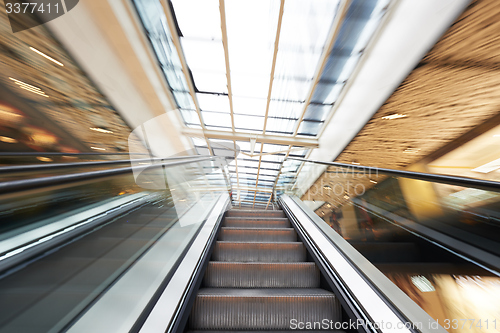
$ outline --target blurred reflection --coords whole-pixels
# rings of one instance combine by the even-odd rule
[[[57,189],[48,190],[35,194],[28,194],[11,198],[4,198],[0,200],[0,240],[6,239],[13,236],[55,221],[61,218],[61,214],[74,214],[80,209],[88,210],[94,206],[101,204],[115,197],[137,193],[143,191],[135,183],[132,175],[122,175],[124,176],[115,177],[97,182],[92,182],[77,186],[73,186]]]
[[[450,275],[442,274],[411,275],[399,273],[388,273],[387,275],[391,280],[446,329],[451,332],[498,332],[500,301],[500,278],[487,276]],[[426,281],[426,285],[422,285],[422,280]]]
[[[500,274],[491,261],[486,264],[483,259],[445,242],[441,235],[463,242],[498,258],[500,254],[499,238],[500,232],[499,193],[460,186],[442,184],[386,175],[380,172],[349,168],[328,167],[326,171],[301,198],[333,229],[345,239],[432,317],[438,320],[441,325],[450,332],[494,332],[499,330],[500,316],[499,310]],[[294,194],[297,189],[283,188],[286,193]],[[471,321],[464,324],[460,319],[475,319],[471,328]]]
[[[104,220],[91,228],[91,232],[85,231],[61,247],[38,256],[31,262],[6,270],[4,260],[16,255],[17,247],[0,254],[0,331],[63,331],[137,261],[153,246],[160,242],[165,250],[161,257],[147,263],[148,269],[145,275],[155,281],[162,281],[190,243],[221,194],[227,195],[230,188],[226,180],[226,169],[220,168],[219,161],[204,161],[172,166],[158,167],[150,166],[142,172],[140,182],[157,180],[156,168],[162,170],[167,176],[161,178],[165,187],[159,191],[145,190],[135,180],[131,171],[127,174],[65,185],[55,188],[49,188],[38,194],[28,193],[16,197],[0,196],[0,241],[14,239],[18,235],[24,238],[28,231],[39,233],[43,227],[59,223],[64,219],[106,204],[116,209],[112,203],[124,197],[133,197],[137,193],[145,194],[137,205],[123,209],[115,217],[100,217]],[[136,307],[138,302],[145,306],[157,289],[151,287],[151,280],[138,279],[133,287],[127,290],[127,294],[134,293],[134,301],[122,306]],[[40,234],[34,240],[51,238],[52,234]],[[95,216],[87,216],[90,221]],[[64,227],[72,230],[72,225]]]
[[[88,152],[110,153],[127,151],[129,128],[106,99],[43,24],[24,31],[13,33],[2,1],[0,7],[0,152],[61,152],[65,153]],[[0,156],[0,164],[39,163],[48,163],[62,160],[42,155],[13,159]],[[33,26],[33,21],[38,21],[37,15],[26,14],[17,18],[19,25]],[[134,137],[131,143],[137,151],[147,152],[138,138]]]

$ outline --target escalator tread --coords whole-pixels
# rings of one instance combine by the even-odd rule
[[[270,288],[266,289],[254,288],[246,288],[242,289],[234,288],[203,288],[198,291],[198,296],[203,297],[217,296],[224,297],[250,297],[248,298],[266,297],[335,297],[332,292],[319,288]]]
[[[337,323],[341,317],[341,308],[333,292],[320,288],[320,271],[314,262],[307,262],[307,252],[302,242],[297,242],[297,234],[282,211],[267,211],[230,210],[225,218],[204,277],[202,287],[198,290],[188,323],[190,332],[254,332],[274,330],[282,332],[289,332],[291,318],[306,322],[315,322],[327,319]]]

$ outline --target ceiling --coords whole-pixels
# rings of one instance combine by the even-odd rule
[[[500,103],[499,77],[500,63],[500,8],[495,0],[478,0],[472,2],[466,10],[455,22],[371,119],[338,157],[336,161],[350,163],[354,161],[365,165],[401,169],[413,164],[479,125],[498,114]],[[383,118],[399,113],[405,117],[394,119]]]
[[[455,163],[452,159],[458,153],[445,155],[474,137],[468,134],[486,123],[492,123],[491,128],[499,124],[498,110],[500,105],[499,77],[500,65],[500,8],[495,0],[478,0],[472,2],[462,14],[401,84],[358,134],[342,152],[335,161],[395,169],[404,169],[421,162],[425,164],[432,162],[428,171],[442,173],[447,168],[436,168]],[[491,136],[487,133],[473,142],[483,142],[479,148],[476,143],[470,152],[485,148],[484,142],[490,142],[489,152],[497,146],[494,141],[495,130],[491,130]],[[330,197],[314,195],[309,191],[303,197],[329,202],[342,202],[344,194]],[[315,182],[317,187],[328,181],[329,175],[324,172]],[[490,161],[482,160],[487,155],[478,158],[477,153],[471,165],[477,166]],[[362,183],[368,187],[373,186],[367,178]],[[461,174],[474,177],[474,173]],[[430,160],[426,156],[434,156]]]
[[[281,176],[283,162],[288,156],[307,157],[318,145],[318,139],[334,105],[361,58],[374,33],[383,21],[390,4],[390,0],[316,0],[233,1],[215,0],[174,0],[170,2],[134,0],[135,6],[156,56],[174,97],[184,124],[183,134],[189,136],[198,154],[224,155],[233,154],[234,159],[229,166],[234,200],[243,205],[266,208],[271,201],[273,189],[279,183],[284,184],[294,182],[294,174],[300,169],[301,162],[291,162],[287,168],[287,175]]]

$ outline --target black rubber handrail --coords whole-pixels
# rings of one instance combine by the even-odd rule
[[[29,190],[33,190],[43,188],[80,182],[84,181],[95,180],[107,177],[130,173],[134,170],[139,171],[146,169],[161,167],[169,167],[215,159],[218,157],[209,156],[207,157],[194,157],[182,161],[164,162],[142,166],[127,167],[102,170],[53,176],[43,177],[39,178],[8,181],[0,183],[0,195],[7,194]]]
[[[410,171],[389,169],[385,168],[372,167],[350,164],[334,162],[329,162],[310,160],[303,158],[288,157],[288,159],[312,163],[351,169],[367,171],[372,175],[378,175],[379,173],[387,175],[396,176],[413,179],[439,183],[458,186],[475,188],[488,191],[500,192],[500,182],[464,177],[438,174],[434,174]]]
[[[13,173],[17,173],[37,171],[48,171],[52,170],[72,168],[89,167],[95,167],[112,165],[132,163],[151,162],[153,163],[161,161],[167,161],[183,159],[193,158],[199,158],[204,156],[183,156],[179,157],[159,158],[131,159],[133,160],[122,160],[100,161],[78,162],[59,163],[37,164],[17,165],[0,167],[0,175]]]
[[[74,153],[54,152],[0,152],[0,157],[16,157],[49,156],[97,156],[132,155],[141,155],[150,156],[150,153],[131,153],[127,152],[117,153],[111,153],[89,152]]]

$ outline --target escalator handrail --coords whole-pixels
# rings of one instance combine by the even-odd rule
[[[493,246],[488,241],[479,239],[476,243],[468,239],[463,238],[456,235],[444,233],[438,229],[434,229],[406,218],[394,214],[374,205],[367,203],[362,204],[360,200],[353,198],[353,205],[383,219],[392,224],[453,254],[471,263],[484,269],[497,276],[500,276],[500,259],[498,255],[493,252],[488,252],[486,247],[482,248],[477,244],[482,241],[482,245],[488,245]]]
[[[92,152],[69,153],[61,152],[0,152],[0,157],[21,157],[44,156],[107,156],[126,155],[130,155],[131,153],[127,152],[108,153]],[[141,155],[150,156],[150,153],[132,153],[133,155]]]
[[[305,158],[288,157],[288,159],[317,164],[346,168],[351,168],[357,170],[369,171],[372,174],[378,175],[379,173],[413,179],[465,187],[470,187],[488,191],[500,192],[500,182],[495,181],[456,176],[439,174],[435,174],[411,171],[390,169],[350,164],[335,162],[329,162],[305,159]]]
[[[44,171],[64,169],[84,167],[94,167],[132,163],[150,162],[167,161],[179,160],[183,159],[194,158],[207,157],[205,156],[180,156],[182,157],[158,158],[152,158],[136,159],[122,160],[100,161],[76,162],[61,163],[39,164],[16,165],[8,166],[4,166],[0,167],[0,175],[14,173],[18,173],[36,171]]]
[[[94,171],[44,177],[38,178],[0,182],[0,195],[11,194],[28,190],[33,190],[37,189],[82,182],[83,181],[87,181],[96,180],[107,177],[121,175],[133,172],[133,170],[140,171],[147,169],[161,167],[169,167],[182,165],[197,162],[216,159],[221,157],[208,156],[204,157],[195,157],[180,161],[170,161],[147,165],[134,166]]]
[[[376,323],[391,323],[392,329],[386,325],[385,330],[390,331],[396,327],[396,322],[384,320],[392,313],[397,316],[403,325],[400,330],[401,332],[422,333],[446,333],[443,327],[438,325],[436,321],[431,317],[364,257],[330,227],[325,227],[324,221],[302,202],[299,198],[283,194],[279,199],[285,209],[290,211],[293,216],[292,221],[298,225],[297,230],[299,234],[306,233],[309,239],[305,239],[305,243],[313,242],[315,247],[323,258],[322,262],[341,280],[342,287],[346,288],[347,292],[364,314]],[[372,299],[376,301],[381,300],[375,308],[372,302],[363,303],[359,295],[366,296],[371,288]],[[380,326],[377,331],[385,332]],[[336,260],[326,259],[329,257],[334,258],[337,256]],[[357,282],[353,277],[360,277]],[[346,273],[350,275],[346,279]],[[354,271],[349,273],[349,269]]]

